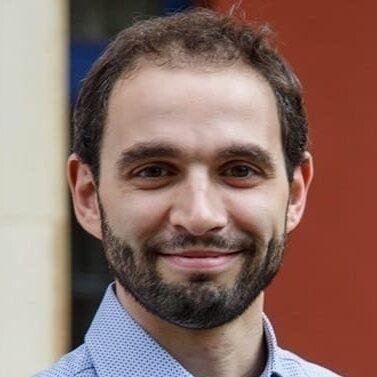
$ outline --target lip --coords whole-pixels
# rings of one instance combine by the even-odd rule
[[[207,271],[214,271],[218,272],[229,268],[234,261],[239,257],[240,252],[215,251],[201,250],[191,250],[173,254],[160,254],[161,258],[172,267],[176,269],[189,272],[198,271],[202,272]]]

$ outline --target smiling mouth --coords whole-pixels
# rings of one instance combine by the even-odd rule
[[[230,252],[206,251],[197,250],[193,251],[187,251],[175,254],[159,254],[160,257],[173,268],[184,271],[220,271],[230,267],[233,262],[240,256],[240,252]]]

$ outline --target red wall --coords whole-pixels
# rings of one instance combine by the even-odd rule
[[[346,376],[373,377],[377,375],[374,367],[377,335],[377,296],[376,289],[377,261],[377,203],[376,199],[377,177],[376,159],[377,125],[377,105],[376,100],[377,70],[377,1],[351,1],[245,0],[243,7],[249,19],[263,20],[271,24],[277,33],[278,47],[296,69],[304,86],[311,127],[312,149],[315,160],[315,176],[304,221],[298,230],[291,236],[284,266],[267,294],[267,310],[275,325],[280,343],[305,357],[323,364]],[[212,1],[219,10],[227,11],[233,1]]]

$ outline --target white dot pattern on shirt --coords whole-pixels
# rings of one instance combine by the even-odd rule
[[[52,368],[35,375],[35,377],[151,377],[194,377],[157,343],[146,331],[142,329],[120,305],[113,290],[114,286],[110,285],[85,338],[84,344],[65,356]],[[268,360],[264,371],[260,377],[339,377],[339,376],[317,365],[309,363],[290,352],[280,349],[277,345],[273,329],[267,318],[264,316],[264,326],[268,349]]]

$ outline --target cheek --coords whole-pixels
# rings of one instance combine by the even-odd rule
[[[246,232],[258,234],[265,242],[269,241],[271,237],[281,234],[284,230],[286,213],[286,209],[288,198],[288,192],[273,192],[265,190],[256,190],[240,192],[236,201],[234,197],[228,199],[228,204],[231,220],[237,228]]]
[[[132,191],[134,192],[123,193],[117,196],[109,196],[107,199],[106,213],[111,226],[116,235],[126,240],[133,246],[138,246],[146,240],[157,233],[163,227],[168,209],[168,198],[155,192],[141,191]]]

